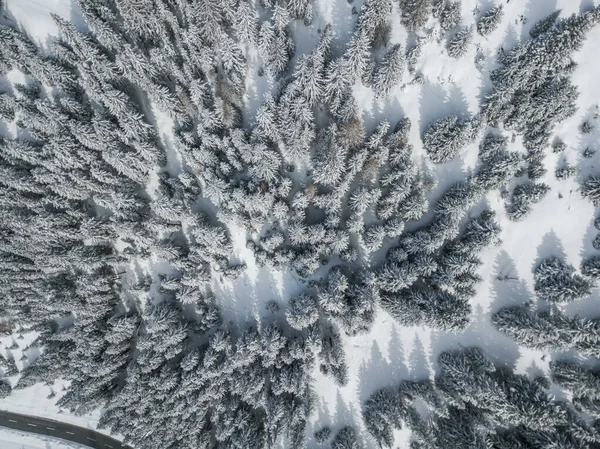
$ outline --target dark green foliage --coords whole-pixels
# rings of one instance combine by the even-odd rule
[[[502,19],[504,14],[503,9],[503,5],[499,5],[492,8],[484,13],[480,18],[477,23],[477,31],[481,36],[486,36],[492,33],[499,25]]]
[[[506,150],[506,145],[507,139],[498,135],[492,134],[487,134],[480,147],[479,156],[482,164],[474,179],[477,184],[488,190],[496,189],[502,187],[512,179],[522,172],[525,166],[522,156],[516,152],[510,152]]]
[[[580,268],[581,273],[585,276],[587,276],[591,278],[596,279],[600,278],[600,256],[594,256],[590,258],[582,261]]]
[[[491,78],[495,90],[488,95],[484,105],[485,115],[488,121],[493,124],[503,123],[506,129],[511,129],[523,134],[525,148],[530,150],[543,151],[551,135],[553,126],[571,115],[576,111],[575,101],[578,93],[569,80],[575,64],[570,56],[583,44],[586,33],[598,20],[598,9],[593,9],[582,14],[558,21],[555,26],[536,30],[540,33],[532,39],[499,54],[499,61],[503,66],[491,72]]]
[[[594,441],[596,431],[568,408],[565,403],[557,402],[543,390],[545,382],[530,379],[526,376],[514,374],[511,370],[496,366],[476,347],[441,353],[438,359],[439,370],[434,384],[427,380],[419,382],[404,381],[395,389],[380,390],[370,397],[365,404],[363,415],[367,428],[381,447],[393,447],[392,432],[405,424],[410,428],[416,447],[499,448],[510,448],[551,447],[539,444],[558,439],[568,444],[560,447],[582,447],[583,440]],[[416,402],[430,410],[427,420],[423,419],[416,406]]]
[[[448,31],[459,24],[461,20],[461,5],[460,1],[442,0],[435,0],[433,6],[433,16],[439,20],[442,30]]]
[[[409,143],[410,122],[402,119],[393,130],[383,121],[368,136],[352,91],[357,77],[383,98],[400,82],[405,61],[401,47],[388,45],[392,0],[369,0],[364,4],[345,52],[332,51],[333,29],[326,25],[312,53],[295,57],[294,19],[310,25],[314,11],[310,0],[254,1],[75,1],[87,25],[85,33],[59,16],[54,18],[61,34],[46,53],[5,21],[0,26],[0,72],[16,69],[26,75],[26,83],[0,95],[0,116],[18,128],[13,138],[0,139],[0,291],[5,319],[38,333],[39,358],[22,372],[15,389],[65,379],[70,386],[56,404],[81,415],[102,408],[101,425],[143,449],[304,447],[315,404],[310,377],[317,365],[341,387],[349,380],[342,332],[352,337],[370,331],[380,302],[401,323],[457,331],[465,328],[478,281],[479,252],[498,241],[498,228],[489,211],[465,223],[465,215],[490,189],[502,186],[522,170],[522,160],[492,138],[481,151],[482,166],[476,175],[444,192],[425,225],[404,234],[405,223],[425,218],[433,182],[419,170]],[[414,431],[415,442],[437,447],[480,446],[485,428],[506,427],[524,441],[553,438],[558,431],[535,428],[565,421],[540,387],[510,373],[494,374],[475,352],[457,361],[442,359],[443,379],[403,384],[398,390],[375,396],[364,421],[380,444],[393,445],[393,432],[403,421]],[[541,170],[540,150],[552,125],[572,112],[576,92],[567,80],[574,67],[567,55],[580,44],[592,17],[538,29],[545,41],[500,57],[507,69],[492,76],[497,88],[504,73],[513,76],[507,96],[493,97],[485,112],[488,119],[526,134],[530,178]],[[299,277],[318,279],[290,303],[284,316],[275,306],[258,329],[223,320],[211,289],[242,275],[249,268],[238,260],[227,228],[245,231],[258,269],[295,269]],[[597,322],[553,314],[541,317],[529,314],[513,321],[546,331],[544,343],[535,339],[534,331],[504,328],[539,348],[553,342],[547,322],[556,333],[556,346],[598,355]],[[423,137],[424,146],[436,164],[448,161],[475,139],[483,123],[479,116],[465,121],[451,117],[432,124]],[[246,116],[248,56],[255,47],[266,75],[278,82],[253,119]],[[430,0],[402,0],[402,20],[411,32],[424,27],[433,11]],[[460,22],[459,3],[442,0],[434,5],[442,30],[451,30]],[[347,426],[332,441],[333,449],[359,449],[356,433]],[[462,29],[447,46],[455,58],[463,54],[472,33]],[[387,261],[371,271],[364,268],[366,260],[396,239]],[[544,194],[538,188],[515,190],[514,201],[528,204]],[[498,21],[499,11],[482,19],[477,30],[487,33]],[[423,403],[432,411],[432,422],[421,418],[416,408]],[[469,385],[449,373],[467,366]],[[1,366],[6,375],[17,375],[14,359]],[[166,116],[173,132],[166,134],[158,117]],[[420,42],[408,56],[413,70]],[[527,61],[533,55],[541,68],[532,68]],[[315,439],[329,439],[324,428]],[[11,389],[3,382],[0,397]],[[334,259],[344,267],[329,268]]]
[[[600,177],[593,175],[586,179],[581,187],[581,193],[583,197],[589,200],[596,206],[600,205]]]
[[[594,129],[594,125],[588,121],[585,121],[581,124],[580,129],[583,134],[587,134],[591,133]]]
[[[331,436],[331,429],[328,427],[323,427],[315,432],[314,435],[315,441],[320,444],[324,444]]]
[[[461,148],[474,140],[479,129],[480,119],[476,118],[466,121],[461,120],[456,116],[450,116],[439,120],[429,125],[423,136],[423,145],[433,163],[442,163],[447,162],[455,157]]]
[[[554,256],[545,260],[535,269],[534,274],[535,284],[534,289],[536,293],[541,299],[552,302],[570,302],[590,294],[593,284],[588,280],[583,278],[575,273],[575,268],[567,264]]]
[[[535,24],[529,31],[530,37],[534,39],[550,31],[556,22],[560,14],[561,10],[557,10]]]
[[[319,356],[320,366],[319,365],[320,370],[323,374],[331,376],[339,386],[345,385],[348,379],[347,374],[347,366],[345,360],[345,355],[342,346],[342,341],[340,335],[332,327],[322,336],[321,347],[321,351]]]
[[[518,185],[513,191],[510,203],[506,205],[506,211],[509,218],[514,221],[519,221],[531,212],[532,206],[543,199],[545,195],[549,192],[550,188],[549,186],[543,183],[537,183],[529,182],[529,183]]]
[[[422,325],[448,330],[457,331],[465,328],[468,323],[468,317],[471,309],[467,301],[449,292],[434,290],[423,290],[415,288],[409,288],[397,294],[386,294],[382,296],[382,306],[401,324],[405,326]]]
[[[564,167],[557,168],[555,171],[555,177],[559,180],[563,180],[571,178],[577,171],[576,167],[570,166],[562,166]]]
[[[570,362],[563,361],[551,362],[552,375],[554,381],[562,386],[572,393],[572,401],[575,408],[581,412],[590,415],[596,419],[600,418],[600,376],[598,372]]]
[[[402,424],[404,410],[399,391],[390,388],[377,391],[365,402],[363,413],[363,420],[368,431],[375,439],[380,446],[392,447],[393,443],[393,430],[401,428]]]
[[[416,31],[425,25],[431,13],[431,0],[400,0],[400,8],[402,15],[402,22],[409,31]]]
[[[465,55],[471,42],[473,38],[473,27],[467,27],[459,30],[452,36],[449,39],[446,45],[446,48],[449,56],[457,59]]]
[[[402,78],[402,73],[404,69],[404,53],[402,47],[399,45],[395,45],[387,52],[382,61],[375,68],[373,73],[372,86],[376,96],[386,98],[392,89],[399,84]]]
[[[528,347],[549,351],[557,351],[569,349],[577,350],[585,354],[598,357],[600,351],[597,346],[600,342],[600,325],[598,321],[580,317],[571,318],[556,310],[551,313],[536,313],[525,307],[513,307],[500,310],[492,317],[492,321],[498,330],[512,338],[518,343]]]
[[[331,444],[331,449],[361,449],[363,446],[359,444],[358,439],[357,441],[356,433],[353,427],[347,426],[338,431]]]

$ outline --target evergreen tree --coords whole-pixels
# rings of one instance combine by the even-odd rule
[[[431,0],[400,0],[400,8],[402,15],[402,22],[409,31],[415,31],[423,27],[427,22],[432,11]]]
[[[581,192],[583,197],[591,201],[595,205],[600,204],[600,177],[593,175],[586,179],[581,188]]]
[[[461,5],[459,1],[439,0],[435,0],[432,4],[432,8],[433,16],[439,20],[441,29],[444,31],[448,31],[459,24],[461,20]]]
[[[568,389],[573,395],[572,402],[577,410],[590,415],[597,419],[600,415],[600,397],[599,395],[600,377],[597,372],[593,371],[587,370],[581,366],[565,361],[551,362],[552,374],[553,380]]]
[[[553,302],[570,302],[590,294],[593,284],[588,280],[576,274],[573,266],[568,265],[563,261],[555,257],[551,257],[543,261],[534,271],[535,289],[536,293],[541,299]]]
[[[473,37],[473,27],[467,27],[459,30],[452,36],[449,39],[446,45],[447,52],[450,57],[458,59],[466,54]]]
[[[316,299],[306,294],[303,294],[291,299],[289,303],[289,307],[286,313],[286,317],[289,324],[293,327],[300,330],[309,327],[318,321],[319,315],[318,305]]]
[[[340,335],[331,327],[323,334],[321,345],[321,351],[319,355],[320,363],[319,369],[323,374],[332,376],[338,386],[345,385],[348,379],[347,368]]]
[[[363,413],[363,418],[366,427],[371,435],[381,447],[392,447],[394,441],[393,430],[401,428],[404,408],[398,389],[389,388],[380,390],[369,397],[365,403]]]
[[[387,52],[382,61],[374,69],[372,81],[372,86],[376,96],[384,98],[388,96],[390,92],[395,86],[399,84],[402,78],[402,73],[404,69],[404,54],[400,45],[395,45]]]
[[[347,426],[340,429],[335,436],[331,444],[331,449],[361,449],[362,445],[360,445],[357,439],[355,431],[353,427]]]
[[[507,216],[513,221],[517,221],[521,219],[531,212],[532,205],[542,200],[551,188],[543,183],[535,183],[529,182],[529,183],[518,185],[513,191],[511,199],[511,203],[506,205]]]
[[[557,10],[538,22],[530,29],[529,33],[530,37],[534,39],[550,31],[556,22],[560,14],[561,10]]]
[[[492,33],[499,25],[504,15],[503,5],[499,5],[492,8],[484,13],[479,19],[477,23],[477,31],[481,36],[486,36]]]
[[[429,125],[423,136],[423,145],[433,163],[442,163],[447,162],[455,157],[461,148],[470,143],[474,140],[477,134],[479,126],[479,121],[477,118],[467,121],[460,120],[457,116],[451,116],[438,120]]]
[[[593,279],[597,279],[600,278],[600,256],[594,256],[582,261],[580,268],[581,273],[585,276],[589,277]]]
[[[585,354],[597,356],[598,351],[595,346],[599,340],[598,321],[579,317],[570,318],[554,309],[551,313],[537,314],[524,307],[503,308],[493,316],[492,321],[499,331],[509,336],[522,345],[533,348],[552,351],[568,349],[576,349]]]
[[[320,444],[324,444],[331,436],[331,429],[328,427],[323,427],[314,433],[314,437],[316,442]]]

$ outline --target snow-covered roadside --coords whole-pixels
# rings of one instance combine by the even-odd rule
[[[85,449],[85,447],[75,443],[68,442],[54,438],[45,436],[22,432],[15,430],[0,427],[0,446],[3,449]]]

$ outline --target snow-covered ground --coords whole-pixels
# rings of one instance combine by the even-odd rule
[[[377,389],[395,384],[402,379],[418,379],[434,375],[438,353],[453,347],[476,345],[485,349],[490,357],[500,363],[516,366],[519,372],[548,371],[548,360],[541,351],[525,350],[493,328],[489,316],[503,306],[523,303],[533,298],[533,267],[542,259],[554,254],[564,254],[567,261],[578,268],[582,259],[596,253],[591,244],[596,232],[593,227],[595,208],[580,196],[578,189],[581,178],[559,181],[553,175],[560,158],[565,158],[571,165],[582,166],[581,177],[595,166],[600,172],[600,156],[585,160],[584,168],[581,154],[587,146],[598,145],[600,132],[581,138],[579,126],[583,120],[592,118],[600,101],[600,66],[597,62],[597,47],[600,40],[600,25],[589,34],[586,44],[575,58],[579,64],[572,79],[580,91],[577,114],[556,127],[556,135],[568,145],[564,155],[551,155],[546,158],[548,172],[542,180],[553,189],[525,220],[515,223],[505,218],[504,201],[497,192],[488,195],[488,206],[498,211],[497,218],[502,228],[502,244],[483,253],[481,274],[483,279],[472,302],[473,313],[470,327],[457,335],[419,327],[400,327],[384,312],[380,312],[370,334],[343,339],[349,370],[349,382],[341,388],[315,369],[314,386],[319,398],[318,411],[314,417],[315,428],[330,424],[334,430],[349,424],[355,425],[361,434],[365,432],[360,413],[363,402]],[[599,4],[600,0],[503,0],[505,13],[501,26],[486,38],[476,35],[468,56],[456,61],[442,52],[443,44],[434,39],[425,45],[417,69],[424,74],[424,85],[399,85],[392,97],[384,101],[375,100],[370,89],[357,85],[355,91],[370,129],[385,118],[392,123],[405,116],[412,120],[411,141],[415,149],[415,158],[422,158],[421,132],[427,124],[450,113],[469,116],[479,112],[482,96],[490,90],[489,71],[495,67],[494,56],[499,47],[508,48],[527,37],[530,26],[556,9],[561,9],[563,17]],[[248,264],[248,271],[237,280],[213,286],[227,317],[241,322],[264,314],[264,304],[273,298],[283,303],[302,288],[296,276],[286,273],[272,273],[255,268],[245,247],[245,234],[231,228],[237,257]],[[96,428],[99,413],[80,418],[62,412],[54,405],[64,386],[58,382],[53,388],[57,396],[48,398],[52,388],[40,385],[16,392],[0,402],[0,408],[64,421]],[[46,35],[55,33],[56,29],[50,19],[50,13],[55,12],[67,18],[78,18],[68,0],[5,0],[7,8],[20,23],[43,44]],[[356,17],[350,13],[353,6],[359,8],[361,0],[350,4],[345,0],[318,0],[317,17],[308,31],[302,31],[311,45],[316,39],[316,29],[329,22],[334,26],[334,38],[342,43],[346,40]],[[438,193],[456,180],[462,180],[477,162],[477,145],[471,145],[453,162],[431,168],[440,182]],[[73,447],[45,441],[41,445],[23,436],[21,441],[11,432],[0,431],[0,442],[7,441],[1,448],[20,449]],[[271,86],[255,77],[248,80],[248,109],[253,110]],[[568,312],[600,317],[597,289],[591,298],[571,305]],[[473,10],[479,5],[500,4],[498,0],[462,0],[463,26],[474,24]],[[2,352],[12,351],[17,361],[21,359],[27,339],[15,340],[19,348],[11,351],[12,338],[0,340]],[[392,43],[406,44],[406,34],[395,29],[392,33]],[[483,70],[479,71],[472,62],[477,52],[487,58]],[[398,433],[396,442],[399,448],[407,448],[408,435]],[[392,23],[399,23],[399,12],[396,5]],[[524,150],[517,139],[512,149]]]
[[[3,449],[85,449],[85,447],[78,444],[64,441],[55,438],[27,433],[1,427],[0,428],[0,447]]]

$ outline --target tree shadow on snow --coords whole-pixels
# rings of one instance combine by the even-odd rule
[[[373,393],[382,388],[398,384],[402,380],[407,378],[409,374],[406,366],[404,362],[404,347],[395,326],[393,326],[388,345],[388,357],[384,357],[377,342],[373,340],[369,359],[362,364],[359,370],[358,391],[358,396],[361,403],[368,399]]]
[[[388,344],[389,375],[393,384],[397,384],[408,376],[408,371],[405,362],[405,357],[404,346],[399,334],[396,326],[392,324],[392,330],[390,336],[390,340]]]
[[[487,313],[491,315],[506,307],[523,305],[532,300],[531,294],[524,280],[519,278],[517,268],[514,261],[504,249],[497,256],[494,262],[493,279],[491,280],[490,299],[491,299]]]
[[[422,342],[418,334],[416,334],[413,343],[408,359],[409,372],[408,377],[411,380],[416,381],[430,378],[431,372],[429,362],[429,355],[426,351]]]
[[[587,11],[591,10],[595,5],[595,4],[594,0],[581,0],[579,8],[580,12],[580,13],[584,13]]]
[[[437,370],[437,358],[442,352],[460,347],[480,347],[494,362],[507,366],[513,366],[520,356],[519,347],[515,341],[496,330],[491,321],[492,316],[502,308],[523,305],[531,301],[532,296],[524,281],[519,278],[516,265],[506,251],[501,251],[496,257],[494,262],[493,277],[490,281],[490,301],[487,310],[480,304],[474,306],[471,315],[471,319],[465,330],[459,333],[440,331],[433,331],[431,335],[431,348],[434,364]]]
[[[309,441],[307,446],[310,448],[319,448],[326,447],[326,445],[322,445],[314,441],[314,433],[325,427],[332,427],[332,424],[337,424],[333,419],[334,417],[330,411],[326,403],[322,397],[320,397],[316,409],[317,419],[314,419],[307,427],[307,432]]]
[[[433,359],[434,363],[434,372],[438,371],[437,359],[440,353],[460,347],[477,347],[482,349],[491,360],[498,364],[505,366],[514,366],[516,361],[520,356],[519,347],[515,341],[496,330],[491,323],[491,314],[485,312],[481,306],[477,305],[472,312],[471,317],[471,321],[465,330],[459,333],[446,332],[442,331],[434,331],[431,335],[431,345],[432,353],[436,354]]]
[[[533,2],[528,0],[525,7],[524,14],[527,19],[527,23],[522,25],[521,34],[521,39],[526,40],[530,39],[529,32],[534,25],[558,9],[557,0],[547,0],[540,2]]]
[[[407,117],[405,112],[397,96],[392,94],[388,98],[381,100],[377,100],[375,101],[377,116],[388,121],[390,125],[390,132],[393,132],[394,128],[400,119]]]
[[[347,405],[338,389],[336,400],[336,407],[335,414],[332,420],[335,426],[332,430],[332,437],[341,429],[346,426],[352,426],[356,433],[357,439],[361,442],[363,447],[365,441],[369,441],[369,436],[364,428],[362,424],[362,417],[361,410],[356,409],[353,404]],[[359,404],[362,407],[363,400]]]
[[[586,121],[593,125],[592,131],[588,133],[576,132],[578,144],[576,147],[577,160],[575,164],[578,168],[577,175],[577,181],[581,184],[591,175],[597,175],[600,168],[600,147],[597,145],[600,140],[600,121],[598,118],[600,112],[598,105],[593,105],[584,113],[579,112],[581,115],[575,116],[570,121],[571,125],[579,127]],[[583,157],[586,150],[593,152],[590,157]]]
[[[358,396],[361,403],[368,399],[372,394],[383,386],[389,384],[390,380],[388,374],[390,370],[390,365],[384,357],[377,342],[373,340],[371,347],[369,359],[364,361],[359,368],[358,378]]]
[[[505,31],[505,35],[502,40],[501,48],[497,50],[504,51],[509,51],[520,43],[521,36],[517,31],[514,24],[510,23]]]
[[[456,115],[462,118],[469,118],[469,111],[467,99],[461,89],[452,83],[447,90],[439,83],[434,83],[426,81],[421,90],[421,95],[419,111],[420,117],[419,129],[421,136],[434,121],[441,119],[450,115]]]
[[[545,260],[550,257],[556,257],[562,260],[567,261],[566,253],[562,244],[559,238],[553,230],[551,230],[545,234],[537,248],[536,258],[532,266],[532,272]]]

